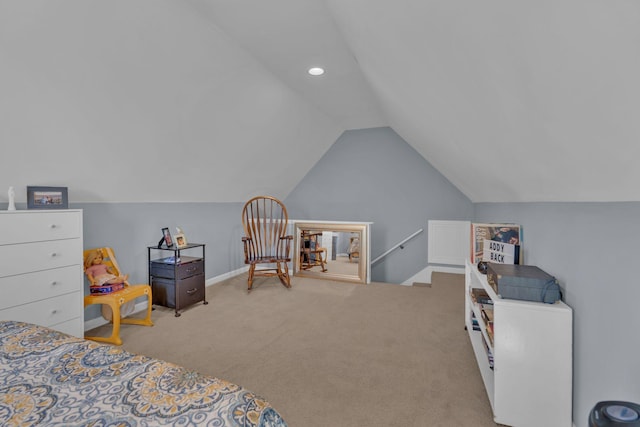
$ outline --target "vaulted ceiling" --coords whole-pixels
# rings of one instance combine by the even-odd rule
[[[106,2],[78,0],[28,0],[0,2],[0,136],[5,152],[1,159],[0,182],[14,185],[74,183],[77,201],[244,201],[250,194],[267,193],[285,197],[344,130],[390,126],[473,201],[640,201],[640,48],[640,3],[635,0],[448,1],[440,0],[114,0]],[[327,74],[314,78],[305,72],[312,65],[324,66]],[[99,164],[107,165],[107,176],[94,172]]]

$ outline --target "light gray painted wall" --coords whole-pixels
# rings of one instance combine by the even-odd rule
[[[586,426],[589,412],[597,402],[604,400],[619,400],[640,402],[640,374],[638,329],[640,325],[640,280],[635,248],[640,242],[640,202],[623,203],[551,203],[475,204],[475,220],[479,222],[513,222],[523,225],[523,246],[525,263],[537,266],[558,278],[564,293],[565,302],[572,307],[574,315],[574,425]]]
[[[473,208],[471,202],[407,143],[389,127],[380,128],[346,131],[294,189],[285,200],[290,217],[295,219],[373,222],[371,237],[371,254],[374,259],[421,228],[425,231],[407,243],[404,249],[396,250],[372,266],[372,280],[393,283],[400,283],[423,269],[427,266],[427,241],[428,219],[471,220]]]
[[[241,219],[242,203],[81,203],[69,207],[84,209],[84,248],[109,246],[113,247],[121,269],[130,275],[130,283],[148,283],[147,258],[147,246],[156,245],[162,236],[161,229],[168,226],[173,234],[177,225],[182,228],[189,242],[205,243],[205,275],[207,279],[236,270],[244,266],[243,249],[241,245],[242,230]],[[100,315],[99,306],[87,308],[85,315],[87,321]],[[85,280],[85,293],[88,294],[88,284]],[[166,256],[171,255],[165,251]]]

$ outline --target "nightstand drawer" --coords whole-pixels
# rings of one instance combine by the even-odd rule
[[[205,297],[205,285],[204,274],[199,275],[176,281],[167,279],[153,277],[152,282],[152,289],[153,303],[167,307],[181,309],[200,301],[204,301]]]
[[[182,256],[180,264],[176,265],[164,262],[156,261],[152,261],[150,264],[150,275],[154,277],[158,277],[172,279],[178,279],[178,280],[204,273],[204,260],[201,258],[195,258]]]

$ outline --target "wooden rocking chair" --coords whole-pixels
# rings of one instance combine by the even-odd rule
[[[288,222],[288,216],[286,208],[282,202],[273,197],[267,196],[259,196],[251,199],[245,204],[242,213],[242,219],[245,235],[242,239],[244,246],[245,264],[249,264],[248,285],[248,292],[252,290],[254,276],[277,276],[285,287],[291,288],[288,264],[291,260],[290,255],[290,248],[293,235],[286,235]],[[256,264],[276,264],[275,268],[256,269]]]

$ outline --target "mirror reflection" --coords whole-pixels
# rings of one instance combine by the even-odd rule
[[[358,275],[358,268],[360,248],[360,240],[359,233],[354,233],[319,230],[301,230],[300,269],[305,271],[313,269],[324,272],[330,271],[334,273],[353,275]]]
[[[294,275],[367,283],[369,267],[368,258],[368,233],[369,225],[365,223],[330,222],[323,223],[315,222],[310,223],[295,222]]]

